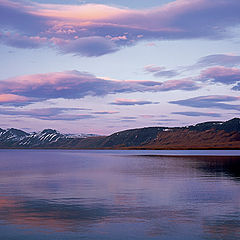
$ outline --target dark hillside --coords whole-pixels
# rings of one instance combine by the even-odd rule
[[[0,148],[49,148],[72,149],[240,149],[240,118],[235,118],[225,122],[220,121],[199,123],[199,124],[183,127],[151,127],[127,130],[115,133],[109,136],[91,136],[93,135],[76,136],[67,134],[63,134],[51,129],[46,129],[38,133],[27,133],[23,131],[11,128],[6,130],[0,129]]]

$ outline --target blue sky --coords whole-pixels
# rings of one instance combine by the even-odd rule
[[[0,76],[0,104],[1,128],[15,127],[30,131],[37,131],[46,128],[54,128],[60,131],[72,133],[89,133],[108,134],[125,129],[152,126],[179,126],[193,124],[204,121],[226,120],[239,116],[240,104],[240,53],[239,22],[240,1],[234,0],[214,0],[210,2],[205,0],[149,1],[64,1],[16,1],[0,0],[0,53],[2,58]]]

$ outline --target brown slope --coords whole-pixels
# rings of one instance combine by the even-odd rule
[[[185,127],[177,127],[173,128],[163,127],[152,127],[126,130],[121,132],[115,133],[110,136],[86,139],[82,140],[78,142],[78,148],[96,148],[119,149],[205,149],[211,148],[216,149],[240,149],[240,118],[235,118],[225,122],[207,122]]]
[[[155,140],[150,143],[144,146],[148,148],[165,148],[184,149],[188,149],[192,148],[196,149],[209,148],[240,148],[240,132],[226,132],[223,130],[218,130],[212,129],[204,131],[198,132],[200,131],[194,131],[183,129],[178,129],[180,130],[160,132]]]
[[[109,136],[105,137],[93,137],[79,140],[74,143],[70,144],[73,148],[98,149],[210,149],[208,148],[217,149],[240,149],[240,132],[226,132],[223,130],[218,130],[212,129],[204,131],[195,131],[184,129],[175,129],[167,131],[154,131],[154,134],[146,135],[146,129],[142,135],[142,129],[135,129],[137,130],[126,131]]]

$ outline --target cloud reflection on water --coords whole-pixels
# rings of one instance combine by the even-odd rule
[[[239,201],[240,197],[238,167],[239,157],[190,157],[136,156],[122,155],[116,152],[109,154],[104,152],[70,151],[26,151],[1,152],[0,160],[0,232],[10,239],[11,232],[2,231],[6,227],[13,226],[17,233],[21,229],[31,230],[35,234],[39,232],[39,236],[31,239],[43,239],[39,237],[43,233],[52,238],[57,239],[64,234],[74,234],[77,239],[84,236],[88,239],[123,239],[131,236],[135,239],[154,239],[161,236],[165,239],[173,239],[177,234],[181,240],[186,238],[186,232],[194,239],[199,240],[203,237],[214,239],[234,239],[239,233],[239,221],[240,208]],[[66,239],[75,239],[69,235]],[[29,237],[34,235],[28,232]],[[196,229],[192,232],[188,229]]]

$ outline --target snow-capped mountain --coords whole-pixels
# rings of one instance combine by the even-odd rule
[[[0,146],[13,147],[55,147],[60,146],[67,145],[76,139],[78,139],[96,136],[97,135],[91,134],[76,134],[78,135],[70,134],[63,134],[55,130],[51,129],[46,129],[40,132],[29,133],[16,129],[12,128],[6,130],[0,129]]]

